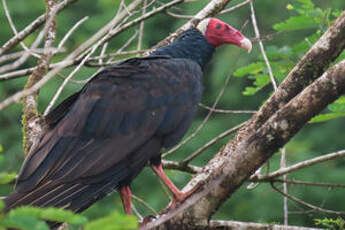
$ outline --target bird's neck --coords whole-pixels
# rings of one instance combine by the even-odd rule
[[[191,29],[184,32],[176,41],[171,44],[167,46],[161,47],[154,51],[150,56],[162,55],[166,55],[170,56],[174,58],[185,58],[190,59],[198,63],[201,66],[202,70],[211,58],[215,50],[215,47],[209,43],[208,43],[203,34],[196,29]]]

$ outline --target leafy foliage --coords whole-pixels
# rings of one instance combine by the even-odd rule
[[[323,10],[317,7],[309,0],[293,0],[292,4],[288,4],[286,8],[291,11],[298,14],[297,15],[291,16],[282,22],[273,25],[274,29],[279,32],[288,32],[309,29],[314,29],[314,33],[306,37],[298,43],[291,46],[284,46],[280,47],[274,46],[267,46],[266,51],[268,58],[269,58],[273,73],[278,82],[282,81],[295,64],[299,57],[305,54],[305,53],[327,28],[331,22],[335,18],[332,10],[328,9]],[[261,56],[258,61],[247,66],[239,68],[234,72],[234,76],[238,77],[242,77],[246,76],[250,79],[254,80],[252,86],[246,87],[242,93],[245,95],[254,95],[266,86],[270,84],[270,80],[266,66],[262,56]]]
[[[90,222],[86,225],[84,229],[87,230],[101,229],[104,230],[124,230],[137,229],[138,225],[137,223],[137,219],[133,216],[119,215],[121,214],[115,213],[108,216]]]
[[[332,112],[318,115],[313,118],[310,122],[311,123],[315,123],[327,121],[336,118],[341,117],[345,117],[345,96],[342,96],[332,104],[328,106],[328,110]]]
[[[345,221],[342,219],[338,217],[337,219],[327,218],[319,219],[315,219],[315,225],[317,226],[321,226],[327,228],[325,229],[334,230],[344,230],[345,228]]]
[[[27,206],[23,206],[12,210],[7,214],[0,214],[0,229],[13,228],[24,230],[50,230],[46,221],[53,222],[67,223],[72,226],[84,226],[84,229],[89,230],[93,229],[114,230],[127,230],[136,229],[138,226],[136,218],[132,216],[128,216],[121,214],[115,213],[105,217],[97,219],[93,221],[88,222],[87,218],[79,214],[76,214],[70,211],[51,207],[47,208],[40,208]],[[0,211],[4,208],[4,204],[0,199]]]

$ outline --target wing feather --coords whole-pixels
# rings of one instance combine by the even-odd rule
[[[130,164],[137,159],[139,167],[144,167],[145,163],[153,157],[158,154],[165,138],[179,134],[174,143],[182,137],[186,131],[178,126],[189,126],[194,112],[201,95],[201,68],[195,63],[186,59],[155,58],[133,59],[115,66],[100,73],[85,86],[81,91],[74,95],[56,109],[57,115],[49,115],[51,125],[38,147],[30,152],[20,172],[16,188],[20,192],[30,191],[40,184],[47,183],[52,180],[62,183],[99,183],[112,177],[112,184],[116,185],[121,181],[131,177],[132,171],[139,171]]]

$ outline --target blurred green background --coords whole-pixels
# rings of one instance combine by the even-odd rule
[[[228,200],[217,213],[214,218],[267,223],[283,223],[283,197],[271,189],[270,184],[260,184],[255,190],[247,190],[245,185]],[[287,162],[289,164],[345,148],[345,118],[339,118],[322,123],[309,124],[287,144]],[[57,18],[57,41],[59,41],[76,22],[88,14],[90,18],[77,29],[65,45],[67,52],[73,50],[86,40],[112,18],[116,12],[120,1],[107,0],[80,1],[60,13]],[[287,9],[287,5],[304,1],[283,0],[279,1],[265,0],[255,0],[256,18],[262,35],[274,34],[272,40],[263,41],[266,47],[289,48],[318,31],[322,34],[326,28],[312,28],[276,34],[273,25],[282,22],[291,16],[298,15],[296,11]],[[220,48],[207,68],[204,77],[205,88],[202,103],[211,106],[224,83],[227,75],[238,68],[260,60],[260,50],[256,42],[250,55],[237,47],[229,46]],[[0,172],[18,172],[24,157],[22,147],[21,113],[22,105],[15,104],[0,112],[0,144],[2,148],[2,160],[0,164]],[[272,92],[272,84],[267,84],[254,95],[243,95],[245,88],[253,83],[252,77],[232,78],[217,108],[240,110],[257,110]],[[213,114],[199,135],[167,158],[173,160],[181,160],[204,144],[224,131],[251,117],[247,114]],[[332,189],[292,185],[288,187],[290,193],[308,202],[328,209],[345,210],[343,189]],[[344,183],[344,159],[338,159],[301,170],[288,176],[288,178],[311,181],[339,183]],[[132,192],[143,199],[157,210],[161,210],[169,202],[152,171],[147,167],[133,183]],[[143,48],[149,48],[183,24],[185,20],[172,18],[164,14],[160,14],[146,21]],[[10,0],[8,5],[17,29],[21,30],[34,19],[45,11],[44,2],[35,0]],[[307,226],[314,226],[314,218],[337,217],[311,211],[301,212],[309,210],[289,200],[289,224]],[[250,18],[250,7],[246,6],[234,12],[218,17],[241,30],[246,37],[255,38]],[[106,215],[113,211],[123,212],[121,201],[116,192],[89,208],[84,214],[90,219]],[[55,76],[41,91],[39,98],[39,108],[42,113],[64,79]],[[0,83],[0,101],[22,89],[26,81],[26,77],[20,78]],[[341,11],[345,8],[345,0],[314,0],[315,7],[326,11],[331,8],[333,13]],[[181,4],[173,12],[182,14],[193,15],[209,2],[205,0]],[[227,137],[206,151],[191,163],[202,167],[231,137]],[[125,43],[138,27],[138,25],[110,40],[108,52],[114,52]],[[13,34],[7,22],[2,5],[0,11],[0,45],[4,44]],[[285,59],[280,58],[281,63],[286,63],[286,68],[281,71],[279,80],[282,80],[301,57],[301,53],[295,52]],[[191,175],[171,170],[166,171],[175,183],[181,187],[189,181]],[[80,88],[83,84],[71,83],[63,90],[59,102]],[[85,79],[92,75],[98,68],[83,67],[74,79]],[[190,133],[197,128],[207,114],[207,110],[200,108]],[[271,158],[271,170],[279,168],[280,152]],[[134,200],[137,209],[144,216],[152,214],[149,210]],[[8,194],[14,185],[0,185],[0,196]],[[36,61],[33,57],[22,68],[35,65]],[[61,60],[67,55],[63,53],[54,57],[53,62]],[[27,45],[31,44],[37,33],[24,40]],[[128,50],[136,49],[137,39],[128,48]],[[68,68],[61,73],[66,76],[74,68]],[[229,6],[232,6],[242,1],[233,0]],[[330,16],[326,21],[332,21],[335,17]]]

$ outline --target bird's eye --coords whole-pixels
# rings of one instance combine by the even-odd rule
[[[216,24],[216,29],[220,29],[221,28],[221,24],[216,23],[218,24]]]

